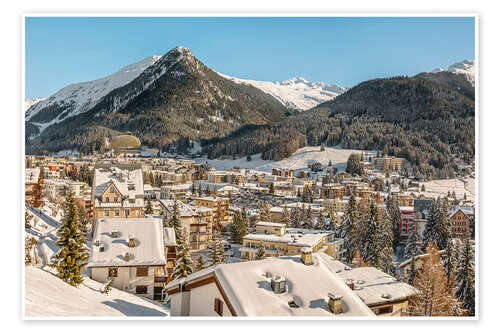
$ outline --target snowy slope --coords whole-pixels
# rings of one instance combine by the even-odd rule
[[[457,74],[461,74],[465,75],[470,83],[474,86],[475,84],[475,60],[463,60],[465,61],[458,62],[454,64],[450,65],[446,71]],[[441,68],[437,68],[432,71],[434,73],[443,71],[445,70]]]
[[[275,82],[259,81],[235,78],[219,73],[220,75],[237,83],[251,85],[271,95],[288,108],[291,109],[301,111],[309,109],[319,104],[331,100],[348,89],[334,84],[318,82],[316,83],[310,82],[303,78],[293,78],[288,80]]]
[[[114,288],[106,295],[100,293],[101,283],[85,278],[84,283],[76,288],[69,285],[50,273],[38,268],[26,265],[25,284],[25,316],[30,317],[53,316],[169,316],[168,310],[158,303],[146,299]]]
[[[290,168],[295,170],[306,169],[308,164],[319,162],[327,166],[330,160],[333,166],[340,171],[345,170],[349,155],[353,153],[361,153],[361,150],[344,149],[336,147],[325,147],[325,151],[322,152],[320,146],[308,146],[298,150],[291,156],[280,161],[276,161],[262,160],[259,154],[252,155],[252,161],[247,161],[246,157],[234,160],[230,159],[221,159],[209,160],[202,158],[195,159],[197,163],[203,163],[207,162],[209,166],[219,170],[225,170],[237,166],[244,169],[252,169],[264,172],[271,172],[273,168]]]
[[[108,76],[92,81],[76,83],[70,85],[63,88],[51,96],[32,106],[26,113],[26,121],[31,120],[33,124],[37,125],[42,132],[49,124],[57,123],[67,118],[87,111],[97,104],[99,100],[113,90],[125,85],[137,77],[148,67],[161,58],[160,56],[151,56],[136,63],[131,64]],[[50,114],[41,121],[35,118],[41,111]],[[53,109],[58,109],[56,113],[52,112]]]
[[[42,97],[44,98],[37,98],[31,99],[27,98],[25,99],[24,110],[25,112],[32,106],[46,99],[46,97]]]

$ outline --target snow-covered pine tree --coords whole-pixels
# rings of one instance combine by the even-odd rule
[[[170,217],[169,224],[170,227],[174,229],[176,237],[176,239],[180,237],[181,231],[181,224],[179,216],[179,208],[176,200],[174,200],[172,208],[172,213]]]
[[[447,291],[446,276],[441,260],[438,247],[430,239],[426,251],[429,255],[424,261],[420,270],[418,270],[412,285],[417,288],[417,295],[409,301],[408,308],[411,315],[418,316],[448,316],[451,310],[450,297]]]
[[[460,262],[459,260],[456,281],[456,286],[455,295],[463,304],[463,308],[467,310],[469,316],[475,316],[475,273],[473,263],[474,256],[469,233],[466,233],[461,251]]]
[[[372,200],[370,207],[370,213],[365,230],[363,234],[362,242],[361,255],[364,261],[368,263],[377,268],[380,268],[381,264],[380,259],[381,259],[380,236],[381,233],[378,224],[377,210],[375,205]]]
[[[256,260],[260,260],[265,259],[266,255],[264,246],[262,242],[260,242],[256,252],[255,259]]]
[[[290,213],[285,203],[285,206],[283,210],[282,215],[281,223],[285,224],[286,227],[290,227],[291,226],[291,222]]]
[[[349,263],[353,260],[356,250],[359,249],[359,238],[358,240],[359,232],[359,213],[357,204],[353,195],[349,200],[347,211],[342,222],[340,234],[341,238],[344,238],[344,248],[346,249],[344,253],[344,260]]]
[[[395,252],[400,242],[400,233],[401,213],[399,207],[398,199],[394,195],[390,194],[386,200],[386,207],[387,211],[392,223],[393,239],[393,249]]]
[[[433,199],[427,222],[423,233],[422,246],[422,251],[425,251],[430,241],[434,241],[436,239],[437,227],[438,209],[439,211],[438,203],[439,202],[434,199]]]
[[[433,239],[437,246],[441,249],[445,249],[451,236],[450,233],[450,226],[448,212],[448,200],[443,197],[442,199],[438,199],[438,208],[436,222],[436,228],[435,235]]]
[[[186,235],[185,231],[181,229],[180,234],[178,239],[177,237],[178,249],[176,261],[176,264],[172,273],[172,279],[186,277],[194,272],[193,266],[193,262],[189,252],[189,244],[187,244]]]
[[[153,214],[153,210],[151,202],[151,200],[149,197],[146,202],[145,213],[146,214]]]
[[[446,249],[446,251],[443,259],[443,263],[445,271],[447,278],[447,283],[450,290],[453,291],[456,285],[456,278],[455,278],[457,267],[458,269],[457,252],[460,250],[456,247],[457,243],[454,239],[449,239]]]
[[[82,232],[78,218],[76,204],[72,192],[68,190],[64,205],[64,216],[61,222],[61,225],[57,231],[58,240],[56,242],[60,249],[51,257],[51,266],[56,268],[58,272],[58,277],[72,286],[77,286],[83,282],[82,271],[88,257],[88,253],[86,245],[85,233]]]
[[[390,217],[387,213],[387,211],[385,211],[382,216],[379,216],[379,228],[381,233],[380,237],[381,259],[381,269],[390,274],[393,269],[394,271],[393,262],[393,258],[394,254],[393,247],[393,236],[392,221]]]
[[[247,233],[247,229],[240,212],[237,212],[233,218],[233,222],[230,227],[231,233],[231,240],[233,243],[242,244],[243,242],[243,238]]]
[[[268,204],[265,202],[261,201],[259,205],[259,217],[260,221],[266,222],[270,222],[271,221],[270,210],[269,204]]]
[[[77,207],[77,217],[80,230],[84,235],[85,239],[86,238],[89,230],[89,221],[87,217],[87,214],[84,207],[78,204]]]
[[[203,255],[199,254],[201,255],[198,255],[195,265],[195,271],[199,271],[205,268],[206,264],[204,258],[203,260]]]
[[[422,254],[421,247],[421,239],[420,235],[417,230],[416,225],[414,225],[412,229],[413,229],[410,236],[407,241],[406,244],[404,251],[404,256],[407,260],[408,259],[414,256]]]
[[[242,215],[241,215],[245,228],[245,235],[251,232],[250,220],[249,222],[249,220],[247,211],[245,207],[243,207],[242,210]]]
[[[214,234],[211,251],[210,254],[211,264],[214,265],[225,262],[225,254],[222,236],[219,231],[216,230]]]
[[[416,276],[416,274],[415,257],[413,256],[412,255],[411,259],[409,272],[407,278],[407,283],[411,285],[413,285],[414,280]]]

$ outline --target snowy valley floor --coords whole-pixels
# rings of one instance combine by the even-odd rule
[[[69,285],[50,273],[38,268],[26,266],[25,289],[25,315],[29,320],[38,317],[58,317],[69,316],[73,317],[88,316],[139,316],[164,317],[169,315],[169,310],[159,303],[113,288],[107,296],[99,292],[101,284],[86,277],[84,283],[76,288]]]

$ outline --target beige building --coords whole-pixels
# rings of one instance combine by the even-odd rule
[[[116,167],[112,167],[107,170],[104,169],[100,170],[96,168],[94,174],[92,192],[92,200],[94,203],[94,221],[103,218],[139,218],[144,217],[144,206],[145,208],[142,169],[137,169],[132,171],[120,169]]]
[[[242,260],[254,260],[257,251],[261,243],[264,247],[266,255],[271,257],[289,255],[299,255],[302,247],[310,247],[314,253],[325,247],[325,251],[328,247],[328,243],[333,239],[333,234],[330,232],[318,230],[286,228],[284,224],[280,223],[266,222],[256,222],[256,232],[243,237],[243,245],[240,249]]]
[[[212,209],[214,228],[218,228],[221,231],[224,224],[229,222],[229,199],[225,198],[217,197],[199,197],[195,199],[195,205],[199,207],[203,207]]]

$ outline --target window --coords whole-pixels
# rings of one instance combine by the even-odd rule
[[[393,312],[393,307],[392,305],[390,306],[378,308],[373,309],[373,312],[377,315],[391,313]]]
[[[147,294],[147,286],[141,285],[137,285],[136,288],[136,294]]]
[[[104,214],[105,216],[109,216],[109,211],[107,208],[105,211],[104,209]]]
[[[110,192],[112,193],[116,192],[114,190],[114,188],[112,185],[110,188]]]
[[[115,216],[120,216],[120,210],[119,209],[115,209]]]
[[[117,203],[118,201],[118,197],[114,197],[114,202]]]
[[[130,210],[129,209],[125,209],[125,216],[127,216],[127,218],[130,214]]]
[[[148,276],[148,267],[137,267],[136,271],[136,275],[137,277],[141,277]]]
[[[221,316],[223,316],[223,303],[220,299],[216,298],[214,300],[214,311]]]
[[[118,275],[118,268],[108,268],[108,277],[117,277]]]

